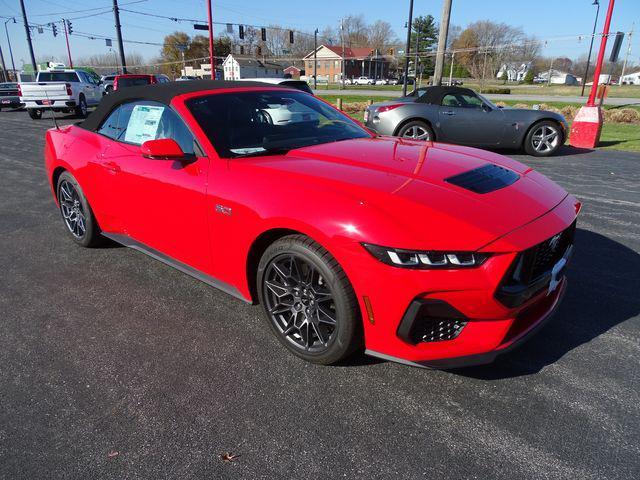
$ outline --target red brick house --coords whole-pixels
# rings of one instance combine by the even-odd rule
[[[345,62],[345,74],[347,78],[356,78],[360,76],[366,76],[372,78],[383,78],[388,76],[389,60],[374,49],[367,47],[351,48],[345,47],[343,56],[343,48],[338,45],[321,45],[316,49],[317,69],[317,77],[332,83],[336,83],[340,81],[342,69],[342,62]],[[312,78],[314,74],[314,52],[312,51],[304,57],[305,67],[307,77]]]

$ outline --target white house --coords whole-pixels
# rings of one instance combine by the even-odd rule
[[[240,57],[235,57],[230,54],[225,58],[222,64],[223,71],[225,80],[233,80],[247,78],[284,78],[283,66],[279,64],[267,61],[262,61],[256,58]]]
[[[523,81],[527,73],[531,68],[531,62],[527,62],[519,65],[513,63],[507,64],[503,64],[497,73],[496,78],[501,79],[506,70],[508,81],[514,82],[518,81]]]
[[[622,85],[626,84],[631,85],[640,85],[640,71],[637,72],[625,75],[620,78],[620,84]]]
[[[537,77],[538,83],[544,83],[548,82],[549,78],[549,73],[551,73],[551,78],[549,83],[559,85],[579,85],[579,81],[577,77],[569,73],[556,70],[552,69],[553,70],[546,70],[540,73]]]

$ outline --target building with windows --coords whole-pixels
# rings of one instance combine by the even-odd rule
[[[344,61],[345,74],[346,78],[356,78],[362,76],[366,76],[370,78],[384,78],[388,76],[389,70],[389,59],[377,50],[369,47],[353,48],[345,47],[343,56],[343,47],[334,45],[320,45],[315,51],[317,62],[317,79],[333,83],[340,82]],[[307,78],[313,78],[314,72],[314,50],[304,57],[305,70]]]
[[[229,54],[222,63],[223,74],[225,80],[233,80],[249,78],[284,78],[283,66],[274,62],[260,60],[255,58],[245,57],[239,57]]]

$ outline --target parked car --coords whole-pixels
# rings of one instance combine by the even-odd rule
[[[502,148],[523,148],[528,154],[536,156],[548,156],[554,154],[566,140],[568,129],[568,124],[562,115],[550,111],[521,109],[499,108],[484,97],[469,89],[458,87],[424,87],[416,90],[404,98],[374,104],[366,108],[364,116],[365,125],[379,134],[481,147]]]
[[[379,78],[381,79],[375,79],[375,85],[388,85],[389,83],[388,79]]]
[[[236,81],[243,81],[260,82],[275,85],[283,86],[292,88],[308,93],[313,94],[313,90],[311,89],[309,85],[306,81],[293,79],[289,78],[275,78],[266,77],[262,78],[254,78],[240,79]]]
[[[579,201],[534,169],[506,157],[470,148],[389,137],[377,137],[338,110],[308,93],[255,82],[216,82],[208,80],[123,89],[107,96],[85,122],[46,132],[45,171],[70,240],[84,247],[98,246],[104,236],[138,250],[249,303],[261,303],[267,323],[285,348],[304,359],[321,364],[334,364],[360,348],[370,355],[420,366],[447,367],[490,362],[499,354],[514,348],[547,321],[559,305],[567,284],[564,273],[570,259]],[[316,113],[317,120],[278,125],[268,121],[264,108],[297,104]],[[254,325],[243,325],[250,339]],[[153,295],[138,289],[136,295]],[[86,277],[77,286],[86,287]]]
[[[44,110],[50,110],[67,113],[73,112],[78,116],[83,118],[87,116],[89,107],[97,105],[102,98],[102,89],[98,78],[82,70],[67,69],[63,67],[39,71],[35,82],[23,82],[19,83],[20,91],[20,100],[25,106],[32,119],[40,119]]]
[[[24,106],[20,99],[20,91],[18,83],[12,82],[7,82],[3,83],[0,83],[0,110],[3,108],[18,109]]]
[[[390,77],[389,79],[388,77],[388,84],[391,85],[398,85],[399,83],[399,79],[394,77]]]
[[[101,78],[103,94],[108,94],[112,92],[114,87],[113,86],[115,78],[118,75],[103,75]]]
[[[199,78],[195,76],[188,76],[184,75],[177,78],[176,81],[187,81],[198,80]]]
[[[154,84],[167,83],[171,81],[166,75],[160,74],[122,74],[115,77],[113,85],[113,89],[114,91],[122,88]]]
[[[364,76],[360,76],[354,80],[354,84],[357,85],[372,85],[375,83],[374,79]]]

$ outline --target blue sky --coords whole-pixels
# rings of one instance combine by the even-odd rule
[[[591,33],[596,7],[591,5],[592,0],[539,0],[535,1],[501,0],[453,0],[452,23],[463,27],[473,21],[487,19],[522,27],[526,33],[549,40],[543,52],[546,55],[565,55],[572,58],[586,53],[589,40],[578,41],[578,35]],[[363,13],[368,23],[381,19],[390,22],[400,38],[404,38],[404,25],[407,15],[409,0],[331,0],[296,2],[289,0],[214,0],[214,20],[224,22],[263,25],[275,23],[301,30],[313,31],[316,27],[321,30],[326,25],[338,25],[341,16]],[[66,17],[82,16],[92,12],[61,13],[100,7],[109,8],[113,0],[25,0],[28,15],[32,23],[44,23]],[[154,42],[160,42],[165,34],[179,29],[193,34],[191,23],[180,23],[122,12],[123,35],[125,39]],[[148,0],[129,5],[124,5],[137,0],[119,0],[122,7],[163,15],[206,19],[205,0]],[[636,21],[631,58],[633,62],[640,63],[640,0],[617,0],[611,30],[629,31]],[[75,30],[108,36],[115,38],[112,13],[72,21]],[[67,58],[63,34],[54,39],[50,32],[34,35],[34,46],[36,57],[50,53],[63,61]],[[8,23],[17,68],[29,58],[23,25]],[[71,36],[72,53],[77,57],[93,53],[109,51],[103,40],[90,40]],[[415,15],[431,14],[439,19],[442,0],[414,0]],[[0,14],[20,16],[19,0],[0,0]],[[160,47],[125,44],[126,51],[135,51],[147,58],[157,55]],[[6,62],[9,62],[6,37],[0,29],[0,41]],[[599,25],[601,29],[608,0],[600,0],[602,4]],[[557,37],[572,37],[563,40]]]

